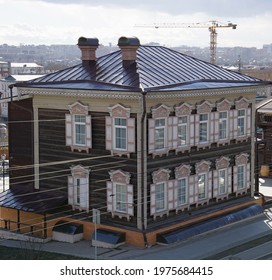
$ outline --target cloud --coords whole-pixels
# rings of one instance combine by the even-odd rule
[[[115,8],[121,7],[125,8],[138,9],[153,11],[162,12],[174,15],[180,15],[184,14],[187,15],[193,13],[204,13],[214,17],[245,17],[254,16],[257,14],[261,14],[272,9],[272,0],[204,0],[206,1],[200,0],[145,0],[130,1],[124,0],[56,0],[41,0],[45,2],[65,4],[67,5],[74,4],[92,6],[101,6]]]

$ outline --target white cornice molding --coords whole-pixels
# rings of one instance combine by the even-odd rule
[[[130,92],[100,91],[77,90],[57,89],[36,89],[22,88],[21,91],[22,94],[27,94],[31,96],[38,95],[51,96],[55,96],[62,97],[60,96],[71,97],[90,97],[94,98],[111,99],[123,99],[138,100],[142,97],[140,92]]]
[[[142,98],[142,93],[140,92],[104,91],[79,90],[57,89],[24,88],[20,88],[20,93],[23,95],[31,95],[29,96],[38,95],[53,96],[86,97],[106,99],[117,99],[138,100]],[[152,100],[153,99],[171,99],[191,97],[216,96],[241,94],[242,93],[251,93],[253,94],[260,90],[268,87],[264,86],[252,86],[250,87],[242,87],[236,88],[218,89],[196,90],[174,91],[169,91],[147,92],[146,99]]]

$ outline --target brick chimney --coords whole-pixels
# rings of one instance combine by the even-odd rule
[[[89,66],[95,63],[96,61],[96,51],[99,45],[99,42],[97,38],[90,38],[80,37],[78,40],[78,46],[81,51],[81,55],[82,63],[84,66]]]
[[[138,38],[134,37],[120,37],[118,41],[118,46],[120,47],[122,55],[122,59],[123,63],[124,66],[128,66],[133,63],[135,62],[137,54],[136,55],[138,47],[139,49],[140,43],[140,42]]]

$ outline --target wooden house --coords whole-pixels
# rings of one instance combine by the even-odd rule
[[[37,232],[44,237],[51,237],[55,225],[60,221],[82,224],[84,239],[90,239],[94,230],[94,211],[100,211],[98,228],[105,231],[125,233],[125,242],[139,246],[155,244],[158,233],[174,230],[225,214],[258,202],[253,198],[254,188],[254,142],[253,135],[255,127],[255,100],[256,92],[267,85],[257,79],[216,66],[162,46],[142,46],[137,38],[121,37],[118,42],[120,50],[97,58],[96,51],[99,44],[97,38],[81,38],[77,41],[82,54],[82,62],[78,65],[26,82],[15,85],[20,93],[20,99],[9,103],[9,126],[11,177],[10,190],[0,196],[2,227],[23,232]]]

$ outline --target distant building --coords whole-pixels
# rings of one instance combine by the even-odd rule
[[[39,65],[36,63],[16,63],[12,62],[11,65],[11,75],[15,75],[30,74],[40,74],[44,72],[44,67]]]
[[[0,78],[3,77],[5,77],[9,75],[10,69],[10,65],[9,63],[4,61],[0,61]]]
[[[38,78],[42,76],[43,75],[10,75],[1,79],[0,80],[0,118],[4,121],[8,119],[8,103],[7,103],[11,98],[15,100],[16,100],[20,99],[20,95],[19,97],[17,93],[17,88],[12,89],[12,98],[11,95],[10,88],[8,87],[18,82],[23,82]]]

